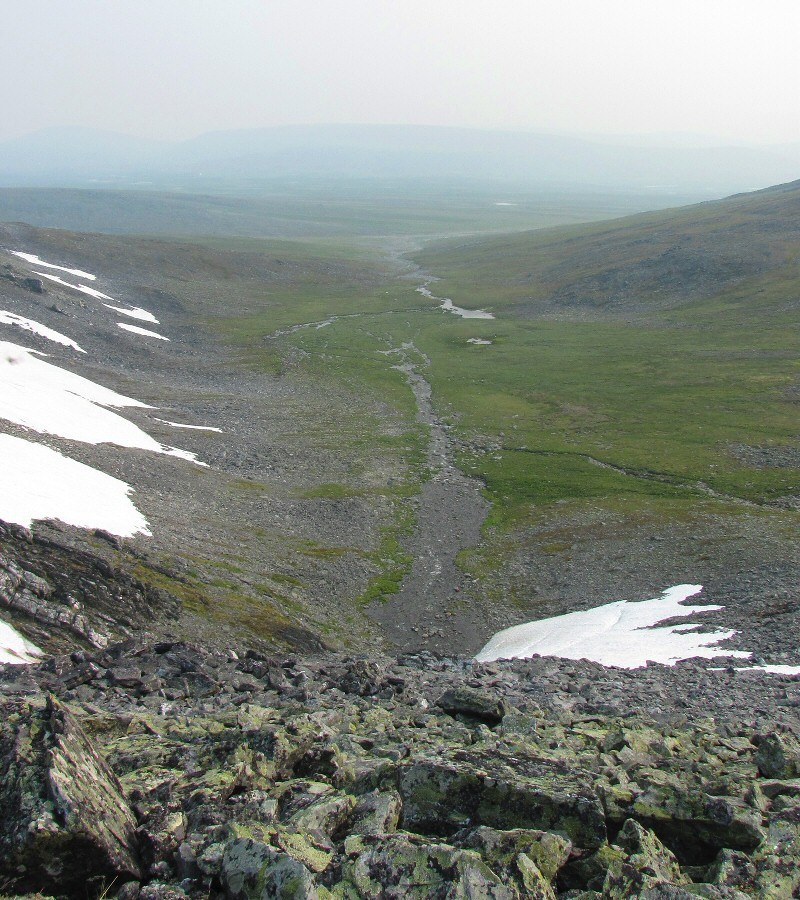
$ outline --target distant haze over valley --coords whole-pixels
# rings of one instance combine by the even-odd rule
[[[444,179],[523,184],[535,188],[612,190],[709,196],[756,189],[796,179],[800,171],[800,144],[767,146],[715,145],[710,141],[629,136],[588,138],[544,133],[401,125],[312,125],[208,132],[189,140],[173,142],[147,140],[112,132],[76,127],[46,129],[0,143],[0,186],[44,186],[160,188],[202,190],[206,184],[224,192],[274,179]]]

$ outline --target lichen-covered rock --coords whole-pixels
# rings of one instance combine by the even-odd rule
[[[403,801],[403,827],[425,833],[447,835],[460,828],[482,824],[503,830],[518,828],[553,830],[564,834],[579,847],[589,849],[599,847],[606,839],[605,814],[598,797],[587,785],[566,770],[558,771],[545,764],[513,765],[498,756],[492,758],[462,753],[459,758],[446,761],[419,760],[401,768],[398,787]]]
[[[0,729],[0,820],[4,824],[0,836],[0,880],[16,890],[70,892],[85,884],[88,876],[127,880],[141,876],[137,855],[134,817],[125,799],[118,780],[94,748],[69,710],[52,696],[44,702],[16,702],[3,705]]]
[[[610,868],[625,858],[625,852],[615,844],[604,844],[592,853],[578,856],[567,863],[560,874],[560,880],[567,888],[578,891],[584,889],[601,891]]]
[[[694,863],[724,848],[753,851],[765,837],[760,809],[747,803],[743,797],[711,795],[690,788],[676,777],[666,778],[659,776],[649,778],[649,783],[626,803],[620,805],[627,813],[627,817],[635,819],[654,832],[684,861]]]
[[[274,847],[248,839],[236,839],[226,844],[221,869],[221,881],[228,900],[260,900],[268,898],[281,898],[285,900],[317,900],[318,894],[316,884],[310,872],[302,863]]]
[[[710,879],[714,884],[727,889],[737,889],[746,895],[773,900],[797,896],[800,891],[800,811],[796,808],[779,813],[771,822],[767,838],[762,846],[753,854],[749,856],[743,853],[729,850],[721,850],[710,871]]]
[[[338,683],[339,688],[346,693],[362,696],[374,696],[386,687],[387,683],[384,668],[376,660],[362,659],[356,659],[348,667]]]
[[[457,900],[515,900],[517,893],[498,878],[481,859],[477,853],[456,848],[447,844],[431,843],[409,835],[395,834],[383,836],[371,836],[352,841],[348,844],[349,857],[344,866],[342,883],[334,892],[335,896],[353,896],[367,900]]]
[[[555,879],[559,871],[569,859],[572,847],[571,842],[561,835],[548,832],[526,829],[517,829],[506,831],[481,826],[456,835],[453,840],[459,846],[479,852],[491,868],[499,874],[507,873],[511,875],[517,866],[518,857],[523,854],[534,863],[543,876],[550,882]]]
[[[796,747],[789,745],[777,732],[760,737],[754,761],[761,777],[780,779],[796,778],[800,774],[800,751]]]
[[[495,695],[473,689],[462,685],[453,688],[445,692],[437,701],[437,705],[446,712],[455,715],[462,715],[481,722],[491,726],[499,724],[508,711],[507,704],[500,698]]]
[[[263,870],[263,887],[259,898],[280,898],[280,900],[318,900],[319,895],[317,887],[312,875],[302,863],[287,854],[277,854]]]
[[[532,900],[555,900],[556,895],[551,885],[538,867],[525,853],[520,853],[515,862],[518,875],[523,887],[523,896]]]
[[[654,833],[645,829],[630,818],[624,824],[615,842],[623,852],[624,856],[617,858],[609,866],[603,886],[603,896],[613,900],[618,900],[652,893],[657,890],[666,896],[670,896],[667,886],[678,887],[690,881],[681,871],[677,860],[673,853],[661,843]]]
[[[368,792],[360,797],[352,812],[351,829],[353,833],[366,835],[373,834],[384,834],[393,833],[397,828],[402,809],[402,801],[399,794],[393,790],[381,792],[377,791]]]
[[[5,803],[14,791],[48,799],[51,751],[62,739],[36,693],[62,696],[93,750],[68,753],[72,761],[99,753],[118,780],[117,793],[94,818],[104,829],[116,804],[130,805],[127,834],[137,842],[139,871],[118,872],[125,900],[219,897],[317,897],[321,900],[360,900],[364,897],[414,897],[579,898],[618,897],[729,900],[751,897],[775,900],[800,894],[800,778],[786,777],[785,763],[775,767],[784,777],[757,777],[756,756],[771,746],[752,734],[780,734],[782,753],[792,755],[800,722],[797,682],[772,692],[782,704],[775,722],[768,718],[772,694],[754,694],[764,712],[745,722],[737,708],[718,718],[686,715],[686,706],[664,712],[665,694],[656,692],[653,710],[641,706],[640,678],[657,687],[673,675],[664,666],[631,674],[544,659],[486,665],[430,657],[379,660],[374,667],[336,655],[283,659],[238,655],[167,641],[154,645],[127,644],[0,670],[0,696],[7,714],[0,728],[7,777],[0,787]],[[79,847],[82,883],[62,884],[53,870],[31,868],[10,887],[90,899],[111,885],[115,867],[68,835],[69,847]],[[510,704],[499,727],[436,705],[436,699],[462,685]],[[709,698],[713,680],[737,678],[697,669],[692,676]],[[15,806],[3,849],[12,849],[19,809]],[[626,689],[640,706],[623,714]],[[58,860],[62,845],[54,840],[49,859]],[[761,681],[750,677],[741,683],[754,692]]]
[[[287,827],[300,832],[307,832],[316,836],[323,835],[329,838],[340,829],[347,819],[357,802],[355,796],[339,795],[324,797],[293,813],[287,821]]]

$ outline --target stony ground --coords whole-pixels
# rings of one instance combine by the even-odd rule
[[[99,653],[74,653],[28,667],[6,667],[0,675],[0,815],[4,824],[0,871],[6,890],[67,897],[116,896],[123,898],[473,898],[790,898],[800,891],[800,696],[797,680],[708,669],[693,663],[628,672],[589,664],[539,658],[493,665],[423,654],[394,657],[297,656],[210,652],[182,642],[126,643]]]

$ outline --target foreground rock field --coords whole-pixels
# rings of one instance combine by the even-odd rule
[[[800,888],[800,692],[796,679],[706,668],[695,662],[628,672],[588,663],[539,658],[490,665],[423,654],[371,659],[326,655],[304,657],[209,651],[184,643],[128,643],[95,653],[77,652],[30,666],[6,666],[0,676],[0,814],[3,822],[0,879],[8,892],[61,896],[295,898],[793,897]]]

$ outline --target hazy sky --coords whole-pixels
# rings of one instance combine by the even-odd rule
[[[794,0],[409,0],[0,0],[3,42],[0,63],[3,94],[0,140],[52,125],[78,124],[173,140],[209,130],[306,123],[416,123],[589,133],[699,132],[732,140],[763,142],[800,141],[800,2]]]

